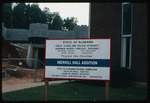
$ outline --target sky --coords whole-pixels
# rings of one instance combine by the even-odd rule
[[[87,3],[38,3],[40,8],[41,8],[42,11],[44,7],[48,7],[50,10],[50,12],[59,12],[59,13],[63,20],[64,19],[68,17],[76,17],[78,21],[77,25],[89,25],[89,5],[91,4]]]

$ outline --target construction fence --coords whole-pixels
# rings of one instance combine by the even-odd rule
[[[40,61],[37,57],[36,55],[35,58],[11,58],[10,54],[9,56],[8,54],[8,58],[2,58],[2,79],[5,80],[12,80],[16,79],[28,81],[33,81],[35,82],[40,79],[42,80],[44,77],[44,63]],[[30,66],[28,64],[30,61],[30,65],[31,63],[34,65]]]

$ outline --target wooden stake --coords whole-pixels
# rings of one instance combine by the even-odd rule
[[[48,101],[48,79],[45,79],[45,101]]]
[[[109,99],[109,81],[106,81],[105,88],[105,100],[108,101]]]

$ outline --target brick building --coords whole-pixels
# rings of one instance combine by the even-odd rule
[[[147,14],[148,16],[147,8],[148,8],[146,3],[124,3],[118,2],[120,3],[104,3],[98,2],[100,3],[91,3],[91,13],[90,34],[90,38],[112,38],[112,68],[114,67],[118,68],[123,67],[130,69],[132,81],[146,84],[147,83],[148,65],[148,35],[147,28],[148,20]]]

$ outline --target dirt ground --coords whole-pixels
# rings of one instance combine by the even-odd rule
[[[8,75],[7,79],[10,80],[14,79],[18,80],[21,79],[19,80],[29,81],[33,81],[34,79],[34,71],[35,73],[34,69],[30,69],[26,70],[24,69],[26,68],[22,68],[25,70],[18,69],[11,70],[11,71],[6,74]],[[37,69],[37,74],[36,72],[37,76],[36,77],[37,81],[40,81],[44,79],[44,69]],[[5,80],[5,72],[3,72],[3,80]]]
[[[46,82],[42,81],[44,78],[44,69],[37,69],[37,75],[36,82],[34,82],[34,69],[24,68],[21,69],[25,69],[24,70],[20,70],[21,68],[13,68],[15,69],[11,70],[11,72],[6,75],[9,75],[10,73],[10,77],[8,76],[6,80],[4,75],[2,81],[2,93],[13,91],[19,90],[32,87],[44,85],[45,83]],[[49,85],[60,83],[68,82],[68,80],[61,80],[57,81],[49,81]],[[5,73],[6,72],[3,72],[3,76]]]

